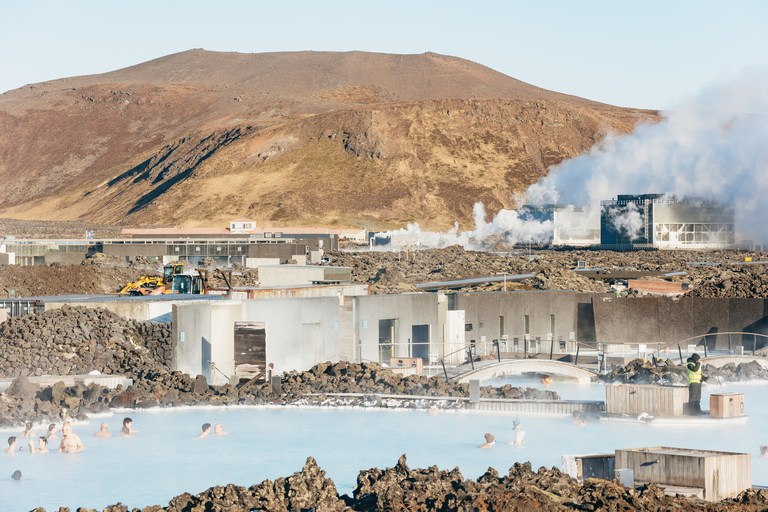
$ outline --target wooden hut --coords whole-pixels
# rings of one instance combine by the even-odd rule
[[[740,492],[751,487],[751,454],[703,450],[698,450],[661,447],[616,450],[615,469],[632,469],[634,474],[635,484],[654,483],[663,487],[675,487],[675,492],[701,495],[706,501],[717,501],[734,496]]]

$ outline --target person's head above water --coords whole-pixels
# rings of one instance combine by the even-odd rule
[[[487,443],[493,443],[495,440],[494,436],[492,434],[488,433],[487,432],[484,436],[486,440]]]
[[[33,425],[31,422],[26,422],[25,426],[27,431],[31,430]]]
[[[8,442],[9,446],[13,446],[16,443],[17,439],[15,436],[11,436],[8,438]]]
[[[521,422],[518,418],[514,418],[513,421],[513,426],[514,428],[518,428],[520,426]]]
[[[123,421],[123,427],[130,427],[132,423],[132,419],[128,417],[125,417]]]
[[[11,477],[13,480],[20,481],[22,478],[22,474],[20,470],[15,470],[11,476]]]
[[[202,432],[210,431],[211,427],[211,424],[209,423],[204,423],[202,426]]]

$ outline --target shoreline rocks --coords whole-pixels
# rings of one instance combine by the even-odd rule
[[[361,470],[352,496],[338,494],[335,484],[310,456],[301,470],[289,476],[247,487],[232,485],[214,486],[196,495],[184,493],[171,499],[166,507],[158,505],[131,509],[121,503],[103,508],[105,512],[235,512],[257,510],[266,512],[305,511],[340,512],[345,510],[359,512],[435,510],[465,512],[535,510],[554,512],[579,510],[612,512],[632,510],[639,511],[658,511],[662,510],[755,512],[768,507],[768,491],[748,489],[735,497],[718,502],[707,502],[700,499],[666,495],[660,488],[653,484],[632,488],[624,487],[615,480],[588,479],[580,485],[557,469],[540,468],[535,473],[529,463],[515,463],[504,477],[491,467],[476,480],[464,478],[458,469],[440,470],[435,466],[425,469],[410,469],[403,454],[393,468]],[[97,512],[92,509],[77,508],[77,512]],[[31,512],[46,512],[44,508],[36,508]],[[70,511],[62,507],[59,512]]]

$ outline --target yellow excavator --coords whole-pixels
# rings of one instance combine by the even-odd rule
[[[164,276],[145,276],[134,282],[128,284],[118,293],[138,296],[143,295],[180,294],[208,294],[210,287],[208,283],[208,269],[195,268],[197,275],[184,272],[182,263],[170,263],[164,266]],[[230,297],[232,288],[232,270],[216,270],[224,280]]]
[[[172,293],[172,286],[167,286],[173,284],[175,276],[183,275],[183,264],[179,263],[169,263],[164,266],[164,271],[163,276],[142,276],[139,280],[129,283],[122,288],[118,293],[122,294],[137,295],[158,295],[168,293]]]

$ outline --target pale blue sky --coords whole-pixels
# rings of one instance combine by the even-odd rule
[[[192,48],[249,53],[308,50],[331,51],[364,51],[411,54],[429,51],[466,58],[537,86],[621,106],[645,108],[665,108],[711,84],[739,76],[744,70],[768,68],[768,2],[760,1],[545,1],[382,1],[378,2],[321,0],[288,2],[168,0],[122,2],[71,0],[6,2],[0,7],[0,92],[37,82],[71,76],[106,72]]]

